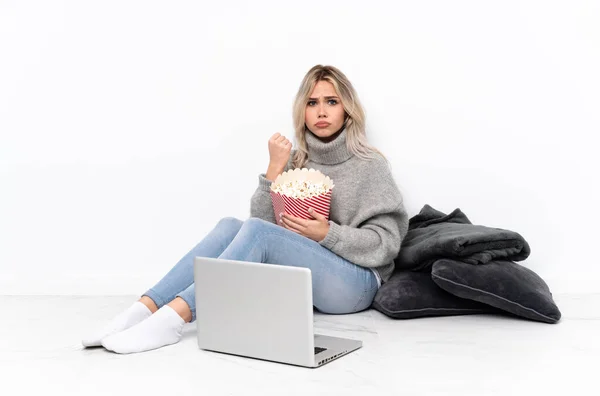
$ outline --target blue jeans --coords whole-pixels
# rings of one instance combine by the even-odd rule
[[[214,229],[190,251],[153,287],[143,294],[151,298],[159,308],[177,297],[181,297],[190,307],[192,314],[192,321],[196,320],[194,277],[194,257],[199,256],[244,261],[257,262],[309,268],[312,274],[313,304],[321,312],[333,314],[344,314],[357,312],[369,308],[378,289],[378,283],[375,275],[370,269],[358,266],[342,258],[318,243],[278,225],[256,218],[250,218],[244,222],[235,218],[227,217],[220,220]]]

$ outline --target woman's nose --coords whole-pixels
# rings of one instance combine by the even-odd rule
[[[322,104],[320,104],[318,109],[318,113],[319,117],[326,116],[325,110],[325,106]]]

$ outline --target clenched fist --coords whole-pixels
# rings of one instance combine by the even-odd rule
[[[289,159],[291,152],[292,147],[292,143],[284,136],[279,133],[275,133],[269,140],[270,167],[278,169],[284,169]]]

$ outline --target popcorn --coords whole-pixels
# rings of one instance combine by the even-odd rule
[[[276,219],[278,224],[284,226],[278,213],[287,213],[293,216],[304,219],[314,219],[308,212],[308,208],[312,207],[314,211],[323,215],[329,220],[329,214],[332,190],[334,186],[333,181],[318,170],[303,168],[301,169],[298,168],[285,172],[279,175],[271,185],[271,196]]]
[[[293,198],[309,198],[317,195],[324,194],[329,190],[329,187],[322,182],[312,182],[304,180],[294,180],[279,184],[271,189],[275,192],[283,194]]]

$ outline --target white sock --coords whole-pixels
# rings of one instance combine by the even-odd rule
[[[106,349],[114,352],[123,354],[147,351],[176,343],[181,339],[183,327],[186,322],[171,307],[165,305],[147,319],[140,323],[126,330],[103,339],[102,344]]]
[[[94,333],[83,339],[82,343],[84,347],[101,346],[101,342],[103,338],[131,327],[149,317],[153,314],[142,302],[137,301],[123,312],[118,315],[114,318],[102,328]]]

